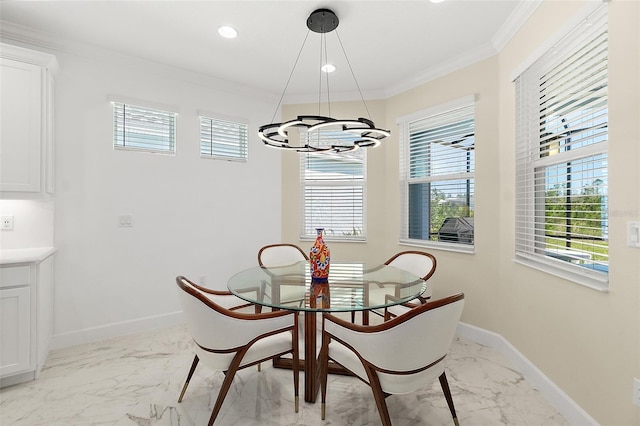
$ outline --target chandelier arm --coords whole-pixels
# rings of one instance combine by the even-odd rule
[[[287,89],[295,70],[300,57],[305,45],[310,32],[308,29],[306,34],[291,71],[280,98],[278,102],[271,120],[273,122],[284,98]]]

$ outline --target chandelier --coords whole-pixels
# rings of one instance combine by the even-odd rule
[[[359,148],[367,148],[379,146],[381,140],[391,135],[389,131],[377,128],[371,118],[343,119],[319,115],[299,115],[294,119],[284,122],[274,122],[260,126],[257,134],[266,146],[299,152],[346,152],[355,150]],[[328,9],[318,9],[311,13],[306,23],[309,30],[322,35],[321,46],[321,56],[326,57],[326,49],[325,34],[334,31],[338,27],[339,21],[335,13]],[[320,143],[320,137],[315,144],[310,138],[300,141],[299,145],[290,145],[289,140],[289,132],[293,127],[311,134],[321,132],[331,135],[330,143]],[[368,114],[368,109],[365,102],[341,41],[336,30],[336,35],[352,74],[361,99]],[[274,114],[274,118],[281,104],[298,61],[297,58],[290,75]],[[308,37],[308,31],[297,57],[299,58]],[[327,99],[329,98],[328,79],[327,75]],[[330,103],[328,100],[330,114]]]

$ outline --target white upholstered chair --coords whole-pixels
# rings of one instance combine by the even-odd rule
[[[267,245],[261,248],[258,253],[258,260],[259,266],[264,268],[289,266],[301,261],[309,261],[309,257],[301,248],[296,245],[288,243],[279,243]],[[277,288],[277,294],[274,294],[274,289],[271,289],[269,283],[263,282],[261,288],[263,296],[296,302],[300,304],[304,302],[304,299],[295,300],[292,294],[299,295],[300,293],[299,289],[293,289],[288,285],[282,285]]]
[[[391,424],[385,398],[393,394],[404,394],[416,391],[438,377],[455,424],[459,425],[445,371],[445,359],[451,344],[463,309],[464,295],[460,293],[445,298],[421,304],[404,314],[377,325],[365,326],[354,324],[327,313],[323,313],[323,324],[321,358],[321,383],[322,419],[325,419],[326,412],[328,364],[330,360],[341,365],[370,386],[383,424],[387,426]]]
[[[408,271],[426,281],[434,274],[437,266],[436,257],[429,253],[420,251],[404,251],[396,254],[386,261],[384,264]],[[417,304],[423,304],[432,297],[432,290],[431,286],[427,286],[426,291],[416,298],[407,302],[410,305],[397,305],[391,306],[385,309],[383,315],[387,319],[404,313],[413,306]]]
[[[291,265],[299,261],[308,261],[309,259],[307,254],[299,247],[293,244],[285,243],[275,244],[267,245],[261,248],[258,253],[258,262],[261,267],[274,267]]]
[[[294,361],[293,368],[295,411],[298,412],[299,401],[298,336],[298,316],[296,312],[282,311],[263,313],[249,313],[239,312],[234,306],[239,299],[227,292],[215,291],[197,285],[180,275],[176,279],[179,290],[179,296],[188,329],[193,337],[195,356],[178,401],[181,402],[194,372],[200,361],[214,371],[224,372],[225,376],[218,395],[208,424],[213,425],[237,371],[286,354],[292,354]]]

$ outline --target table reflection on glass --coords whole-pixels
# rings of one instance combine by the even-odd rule
[[[331,262],[328,286],[323,291],[327,292],[328,306],[321,304],[313,295],[308,261],[302,261],[288,266],[272,267],[255,267],[240,272],[231,277],[228,283],[229,290],[237,296],[249,302],[272,308],[304,312],[304,358],[302,367],[305,373],[305,401],[314,402],[319,388],[318,337],[316,319],[316,312],[362,312],[363,324],[368,324],[368,314],[370,310],[376,310],[408,301],[423,293],[426,288],[426,282],[406,271],[388,265],[374,265],[358,262]],[[273,365],[277,367],[291,367],[292,360],[283,358]],[[345,372],[337,367],[330,367],[330,373],[344,374]],[[255,287],[260,286],[261,291],[256,294]]]

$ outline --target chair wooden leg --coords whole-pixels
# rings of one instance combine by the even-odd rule
[[[196,354],[192,363],[192,364],[185,382],[178,400],[179,404],[181,402],[188,386],[191,378],[198,364],[199,360],[198,356]]]
[[[212,426],[220,410],[226,396],[231,386],[232,382],[239,367],[241,361],[246,351],[241,351],[240,353],[236,354],[228,370],[224,372],[225,376],[219,392],[209,421],[208,426]]]
[[[379,379],[376,372],[369,366],[365,365],[365,369],[367,373],[369,380],[369,384],[372,390],[374,397],[379,413],[381,420],[383,426],[391,426],[391,422],[389,412],[386,403],[385,399],[388,395],[383,392]]]
[[[456,413],[449,385],[446,376],[445,372],[443,372],[439,379],[442,388],[447,402],[454,422],[455,426],[459,426],[459,424]]]
[[[385,308],[384,315],[384,320],[385,322],[391,320],[391,319],[396,317],[397,315],[394,314],[387,310],[389,309]]]

